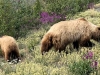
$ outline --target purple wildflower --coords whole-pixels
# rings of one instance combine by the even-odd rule
[[[91,62],[91,67],[95,69],[97,69],[98,62],[97,61],[97,60]]]
[[[51,15],[53,15],[55,19],[60,19],[61,17],[61,16],[56,14],[55,12],[54,14]]]
[[[42,12],[40,15],[41,17],[45,17],[44,18],[49,16],[50,15],[46,12]]]
[[[53,22],[54,21],[54,17],[53,16],[49,16],[48,18],[48,22]]]
[[[53,19],[51,17],[47,12],[42,12],[40,15],[41,19],[40,17],[40,23],[41,21],[44,25],[44,23],[52,22]]]
[[[93,57],[93,52],[91,51],[88,52],[88,56],[91,60]]]
[[[52,13],[50,14],[46,12],[41,12],[40,17],[40,22],[44,24],[47,23],[55,22],[55,21],[63,19],[61,20],[65,20],[65,16],[61,15],[57,15],[56,13]]]
[[[93,52],[92,51],[88,51],[87,54],[86,54],[83,56],[87,59],[92,59],[93,57]]]
[[[96,61],[98,60],[93,59],[94,54],[93,53],[92,51],[88,51],[83,57],[83,61],[84,60],[88,61],[90,66],[93,70],[96,69],[97,69],[98,62]]]

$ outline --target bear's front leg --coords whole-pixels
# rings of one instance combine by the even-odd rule
[[[10,62],[10,60],[9,53],[5,52],[5,60],[9,62]]]

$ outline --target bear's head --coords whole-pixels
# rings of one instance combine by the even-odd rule
[[[53,45],[52,46],[52,41],[50,37],[44,37],[41,42],[41,51],[42,55],[46,52],[47,52],[51,49]]]
[[[92,34],[92,39],[94,39],[96,41],[100,41],[100,27],[96,27],[96,28]]]

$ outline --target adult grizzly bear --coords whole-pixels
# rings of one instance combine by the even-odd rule
[[[14,59],[17,59],[17,63],[18,62],[20,58],[18,46],[15,39],[13,37],[9,36],[5,36],[7,35],[0,37],[0,46],[6,61],[10,61]]]
[[[54,24],[44,36],[42,39],[41,44],[41,49],[42,55],[44,52],[48,52],[50,48],[51,49],[53,47],[56,49],[54,50],[61,52],[63,50],[65,50],[66,46],[71,43],[73,43],[74,47],[78,49],[79,45],[82,47],[93,47],[91,46],[95,44],[91,42],[90,39],[92,39],[98,41],[100,38],[100,27],[97,26],[83,18],[78,18],[78,19],[67,21],[62,21],[55,24]]]

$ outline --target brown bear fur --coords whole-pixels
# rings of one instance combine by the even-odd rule
[[[85,47],[83,46],[87,46],[88,42],[89,42],[90,45],[94,44],[89,40],[92,39],[98,41],[100,38],[100,27],[97,26],[83,18],[78,18],[78,19],[66,21],[62,21],[55,24],[54,24],[44,36],[42,39],[41,44],[41,51],[43,55],[43,52],[48,52],[50,48],[54,47],[57,52],[59,50],[60,53],[62,50],[65,50],[66,46],[71,43],[74,43],[74,46],[76,43],[78,47],[78,45]]]
[[[19,49],[15,39],[13,37],[9,36],[5,36],[7,35],[0,37],[0,46],[6,61],[11,61],[13,59],[18,59],[18,61],[20,57],[19,53]]]

